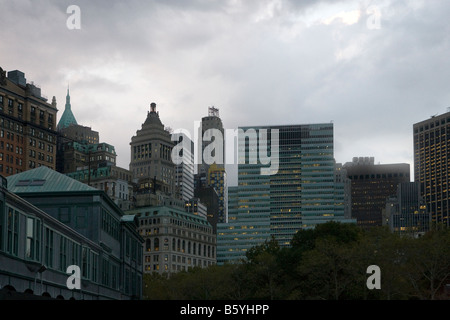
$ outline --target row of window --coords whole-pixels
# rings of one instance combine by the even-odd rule
[[[161,271],[168,272],[173,271],[171,272],[187,271],[188,268],[197,266],[200,267],[206,267],[212,265],[213,263],[212,261],[193,258],[188,257],[172,256],[172,263],[168,263],[168,256],[165,254],[163,263],[158,263],[159,259],[159,255],[153,255],[152,259],[150,259],[150,256],[146,257],[146,262],[151,262],[151,260],[157,263],[150,264],[152,263],[146,263],[144,266],[144,270],[147,272],[152,272]]]
[[[43,263],[47,268],[65,272],[68,265],[81,265],[82,277],[97,282],[98,259],[99,253],[91,250],[90,248],[83,246],[46,225],[38,218],[27,215],[11,207],[6,206],[5,210],[0,210],[0,250],[14,256],[24,259]]]
[[[47,225],[42,219],[22,212],[4,204],[4,202],[0,200],[0,252],[25,260],[38,262],[44,265],[49,269],[66,273],[68,265],[75,265],[80,266],[82,279],[89,280],[116,290],[123,288],[125,294],[139,295],[138,285],[142,280],[136,271],[125,267],[124,272],[123,285],[121,281],[120,273],[121,271],[120,262],[111,257],[103,255],[96,251],[70,238]],[[142,257],[141,250],[137,250],[137,245],[133,247],[127,241],[126,253],[136,256],[141,263]]]
[[[215,254],[215,247],[211,245],[198,243],[184,240],[178,239],[173,238],[171,242],[171,251],[184,253],[206,257],[210,258],[214,258]],[[156,237],[151,239],[147,238],[145,241],[145,249],[147,252],[164,250],[165,251],[169,250],[169,238],[164,238],[163,242],[164,243],[160,244],[160,239]]]
[[[4,112],[12,116],[16,116],[20,119],[23,119],[24,115],[24,106],[23,102],[15,102],[15,100],[11,98],[6,98],[0,95],[0,112]],[[29,114],[31,121],[35,122],[39,121],[40,126],[44,126],[47,122],[47,128],[52,130],[54,126],[54,117],[52,113],[47,113],[43,110],[40,110],[34,106],[31,106]]]

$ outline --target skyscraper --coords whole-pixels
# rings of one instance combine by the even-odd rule
[[[351,185],[352,217],[356,219],[358,225],[365,228],[382,225],[382,212],[386,205],[386,199],[391,196],[397,194],[397,187],[399,183],[410,181],[410,168],[409,164],[374,164],[374,157],[354,157],[352,162],[345,163],[343,167],[347,172],[348,177],[351,181]]]
[[[293,235],[300,229],[313,228],[318,224],[329,221],[356,222],[345,217],[344,186],[341,181],[335,181],[336,173],[333,146],[333,123],[322,124],[248,127],[240,128],[239,143],[238,187],[229,189],[229,214],[228,223],[218,224],[218,263],[232,259],[245,258],[245,252],[253,246],[261,243],[273,236],[281,246],[289,246]],[[270,154],[270,174],[263,174],[263,169],[268,169],[268,162],[263,159]],[[272,164],[278,161],[278,168]],[[259,161],[254,157],[259,155]]]
[[[430,228],[431,216],[424,201],[420,193],[419,182],[405,182],[399,184],[396,195],[389,197],[386,203],[385,215],[382,223],[388,225],[391,231],[403,235],[408,235],[417,237],[427,232]]]
[[[222,121],[219,115],[219,109],[212,107],[208,107],[208,116],[202,118],[201,125],[201,141],[197,141],[201,148],[200,152],[202,157],[197,166],[197,173],[195,179],[197,183],[195,189],[198,191],[203,188],[213,187],[217,192],[219,203],[219,209],[213,220],[219,222],[226,222],[227,218],[228,199],[227,192],[227,176],[225,168],[225,135]],[[208,149],[211,145],[215,145],[212,150]],[[211,163],[212,158],[219,161]],[[222,139],[216,141],[219,137]],[[207,201],[205,198],[201,201]]]
[[[159,190],[165,194],[174,197],[176,192],[175,181],[175,165],[171,158],[171,154],[174,143],[171,139],[171,133],[166,130],[159,117],[159,113],[156,110],[156,104],[151,102],[150,110],[147,114],[147,117],[140,130],[137,130],[136,135],[132,137],[130,144],[131,146],[131,155],[130,170],[134,179],[138,184],[138,189],[143,192],[150,190],[154,191]]]
[[[162,123],[156,110],[156,103],[151,103],[147,117],[141,128],[131,140],[131,156],[130,169],[137,187],[135,194],[136,199],[135,208],[127,213],[137,215],[140,223],[139,231],[145,241],[144,264],[144,271],[148,273],[162,273],[169,274],[181,271],[193,267],[205,267],[215,263],[216,255],[216,238],[214,234],[212,225],[208,222],[206,207],[197,199],[193,198],[193,176],[192,145],[187,136],[169,132]],[[176,156],[175,141],[187,143],[186,149],[182,148]],[[180,157],[183,161],[179,164],[176,157]]]
[[[213,130],[218,130],[224,138],[224,130],[222,121],[219,115],[219,109],[212,107],[208,107],[208,116],[202,118],[201,125],[201,138],[207,138],[206,140],[202,139],[202,150],[201,148],[202,159],[201,163],[198,164],[197,171],[198,174],[207,173],[209,168],[209,164],[204,161],[205,160],[203,156],[204,151],[206,146],[210,144],[209,139],[209,133],[213,133],[212,129]],[[224,155],[224,149],[225,151],[224,145],[221,150],[213,150],[213,152],[222,152],[222,155]],[[223,168],[224,161],[215,164]]]
[[[414,135],[414,170],[415,182],[419,182],[421,194],[431,213],[433,223],[442,223],[449,226],[450,196],[449,184],[450,180],[450,111],[441,115],[431,117],[431,118],[417,123],[413,125]]]

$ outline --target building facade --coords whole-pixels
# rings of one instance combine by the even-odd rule
[[[386,198],[397,194],[397,187],[399,183],[410,182],[410,168],[409,164],[374,164],[374,157],[354,157],[352,161],[345,163],[343,167],[347,172],[347,176],[351,181],[351,185],[352,217],[357,220],[357,224],[364,228],[383,225],[382,217],[382,213],[386,205]]]
[[[166,206],[158,206],[137,208],[127,213],[138,217],[139,221],[139,232],[144,240],[144,272],[149,273],[170,274],[182,271],[186,271],[190,268],[199,267],[207,267],[216,263],[216,238],[213,232],[212,227],[205,218],[180,208],[164,205]]]
[[[445,113],[417,123],[413,125],[414,137],[414,170],[415,182],[419,182],[421,194],[431,213],[433,224],[441,223],[447,226],[450,226],[450,192],[449,188],[450,178],[450,112]]]
[[[32,83],[27,83],[24,73],[18,70],[11,71],[7,73],[0,68],[0,174],[7,176],[44,165],[55,170],[56,162],[56,144],[57,140],[56,125],[57,110],[55,96],[49,104],[46,97],[41,94],[41,89]]]
[[[48,238],[42,244],[44,249],[53,252],[51,259],[44,256],[40,262],[49,270],[60,272],[69,265],[78,265],[82,268],[87,264],[91,264],[91,272],[86,274],[86,282],[81,284],[81,291],[99,290],[100,294],[91,298],[106,299],[139,299],[142,295],[142,270],[143,239],[137,232],[138,221],[125,214],[103,191],[95,189],[46,167],[42,167],[7,177],[8,190],[31,204],[79,235],[79,239],[84,238],[85,240],[78,240],[75,249],[69,249],[71,245],[51,230],[48,231]],[[98,250],[89,256],[87,251],[83,253],[82,248],[85,242],[94,243],[96,249],[101,249],[101,256]],[[44,277],[42,281],[50,283],[53,279]],[[72,258],[68,259],[69,250],[71,250]]]
[[[156,104],[151,102],[150,110],[147,114],[147,117],[140,130],[137,131],[135,136],[132,137],[130,142],[131,150],[131,156],[130,169],[133,179],[139,186],[141,181],[146,181],[166,194],[171,196],[176,197],[176,192],[175,177],[176,169],[175,165],[171,159],[171,153],[175,143],[172,141],[170,132],[166,130],[159,117],[159,112],[156,111]]]
[[[293,235],[300,229],[314,228],[318,224],[329,221],[337,221],[354,223],[355,221],[345,217],[344,186],[336,183],[336,174],[333,150],[333,123],[325,124],[297,125],[253,127],[243,127],[239,137],[240,150],[246,150],[239,153],[238,178],[238,187],[229,189],[229,214],[228,223],[218,223],[218,263],[245,258],[245,252],[250,248],[274,237],[281,246],[289,246]],[[252,155],[261,157],[261,152],[271,154],[273,161],[278,161],[278,169],[262,175],[262,170],[268,166],[260,161],[251,161]],[[251,131],[258,140],[251,138]],[[271,139],[277,133],[279,139]],[[261,144],[267,147],[261,149]],[[278,148],[278,155],[274,152]],[[267,134],[262,135],[261,130]]]
[[[398,185],[398,186],[396,195],[388,198],[384,214],[383,225],[388,225],[391,231],[403,235],[408,235],[413,237],[417,237],[421,236],[430,230],[431,224],[431,215],[420,193],[420,185],[416,182],[405,182]]]

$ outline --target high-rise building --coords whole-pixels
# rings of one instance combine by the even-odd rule
[[[200,163],[198,164],[197,171],[198,174],[207,173],[209,168],[210,163],[206,162],[204,155],[205,149],[211,142],[212,138],[209,134],[214,135],[216,129],[220,133],[222,138],[224,137],[224,130],[222,121],[219,115],[219,109],[214,107],[208,107],[208,116],[202,118],[201,125],[201,155],[202,157]],[[215,148],[212,153],[211,157],[216,157],[216,155],[219,160],[222,156],[221,163],[214,163],[219,166],[223,168],[224,164],[225,145],[222,145],[222,148]],[[221,152],[221,155],[215,154]]]
[[[137,131],[135,136],[133,136],[130,143],[131,149],[131,155],[130,170],[135,181],[138,185],[138,193],[148,193],[149,189],[154,192],[158,190],[167,195],[176,198],[175,174],[176,168],[174,163],[171,158],[171,153],[175,143],[171,139],[171,133],[166,130],[159,117],[159,112],[156,111],[156,104],[151,102],[150,110],[147,114],[147,117],[140,130]]]
[[[450,111],[441,115],[431,117],[431,118],[417,123],[413,125],[414,135],[414,170],[415,182],[419,182],[421,194],[431,213],[433,223],[441,223],[447,226],[450,226],[450,221],[449,217],[450,213],[450,118]]]
[[[274,237],[281,246],[289,246],[293,235],[300,229],[314,228],[318,224],[329,221],[335,221],[355,223],[355,220],[345,218],[344,185],[335,181],[336,173],[333,146],[333,123],[323,124],[247,127],[240,128],[241,132],[238,137],[239,147],[238,182],[237,188],[229,188],[229,208],[228,223],[218,223],[218,263],[230,260],[245,258],[245,252],[250,248]],[[263,174],[264,169],[268,169],[268,161],[264,160],[270,154],[270,174]]]
[[[51,104],[47,102],[47,98],[41,94],[41,89],[32,83],[27,83],[24,72],[17,70],[7,72],[0,68],[0,174],[7,176],[41,166],[45,166],[54,169],[56,165],[56,144],[57,140],[56,125],[56,118],[57,110],[55,97],[53,97]]]
[[[416,182],[405,182],[399,184],[396,195],[389,197],[387,201],[383,219],[383,224],[388,225],[391,231],[403,235],[407,235],[417,237],[422,235],[430,230],[431,222],[431,216],[424,201],[422,196],[420,194],[420,185]]]
[[[374,157],[354,157],[352,161],[344,164],[343,168],[347,171],[347,175],[351,182],[351,197],[352,205],[351,209],[352,217],[356,219],[358,225],[365,228],[382,225],[382,212],[386,205],[386,199],[391,196],[397,194],[397,187],[399,183],[410,181],[410,165],[405,163],[393,164],[374,164]]]
[[[194,166],[191,141],[187,143],[187,149],[181,148],[179,156],[183,159],[182,164],[175,163],[172,154],[175,143],[172,139],[181,142],[188,137],[184,135],[175,137],[162,123],[156,110],[156,103],[151,103],[147,118],[131,141],[131,158],[130,167],[136,187],[134,195],[136,199],[135,208],[127,213],[138,216],[140,223],[140,233],[145,240],[144,263],[144,271],[148,273],[162,273],[169,274],[197,266],[205,267],[216,263],[216,238],[212,226],[207,219],[207,208],[199,200],[193,197],[193,170]]]
[[[218,197],[218,202],[217,223],[227,222],[228,208],[228,192],[227,175],[224,167],[216,165],[217,164],[213,164],[209,166],[207,174],[207,187],[211,187],[215,189],[217,193]]]
[[[201,125],[201,141],[197,142],[203,147],[198,151],[201,155],[201,160],[197,166],[197,172],[195,176],[194,186],[195,190],[204,188],[213,187],[216,191],[219,198],[219,210],[213,220],[220,223],[227,221],[227,210],[228,206],[227,191],[227,176],[225,168],[225,135],[222,121],[219,115],[219,109],[214,107],[208,107],[208,116],[202,118]],[[209,147],[213,144],[214,148]],[[219,160],[213,162],[213,160]],[[206,199],[202,201],[208,201]]]
[[[182,149],[179,156],[183,158],[184,161],[176,165],[175,172],[176,170],[175,177],[176,193],[179,199],[186,201],[190,201],[194,196],[194,154],[190,151],[194,149],[194,145],[193,141],[188,138],[185,134],[180,134],[178,142],[180,143],[186,138],[191,148]]]

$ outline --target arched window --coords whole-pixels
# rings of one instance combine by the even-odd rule
[[[151,241],[150,239],[146,239],[146,251],[151,251]]]
[[[155,251],[159,251],[159,238],[155,238],[154,241],[154,249]]]

